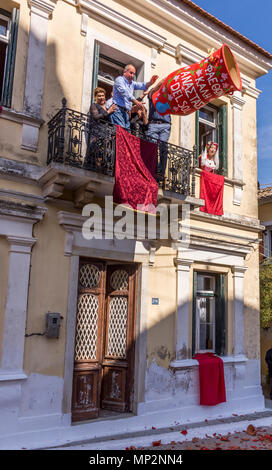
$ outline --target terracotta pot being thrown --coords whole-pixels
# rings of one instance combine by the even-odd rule
[[[159,114],[164,115],[170,114],[179,115],[186,115],[191,114],[216,98],[232,93],[237,90],[240,91],[242,87],[242,83],[238,66],[231,49],[224,43],[221,48],[214,52],[211,52],[209,56],[198,63],[183,67],[173,72],[164,79],[159,89],[153,93],[152,98],[155,107]]]

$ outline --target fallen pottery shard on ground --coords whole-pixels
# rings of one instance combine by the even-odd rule
[[[213,433],[213,435],[206,434],[206,437],[195,437],[190,440],[186,440],[177,442],[172,440],[168,443],[163,444],[161,441],[154,441],[152,447],[141,447],[142,450],[149,450],[159,448],[158,450],[272,450],[272,426],[263,428],[264,427],[256,427],[250,423],[245,430],[238,432],[229,432],[224,435]],[[186,430],[180,432],[186,436],[188,434]]]

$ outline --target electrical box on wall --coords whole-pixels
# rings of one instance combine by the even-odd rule
[[[55,313],[49,312],[47,313],[46,314],[46,324],[45,335],[48,337],[54,338],[58,338],[59,337],[60,329],[60,323],[63,318],[60,313]]]

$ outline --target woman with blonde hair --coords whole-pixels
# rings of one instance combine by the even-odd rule
[[[106,146],[105,145],[106,138],[108,134],[108,126],[110,122],[110,115],[116,110],[116,106],[114,103],[106,110],[106,90],[98,86],[94,91],[94,103],[91,104],[88,116],[88,146],[84,166],[90,169],[102,170],[106,158],[105,153]]]
[[[100,87],[96,87],[94,91],[94,98],[95,102],[91,104],[90,111],[90,116],[91,120],[98,122],[102,120],[103,121],[109,121],[110,119],[110,115],[114,112],[115,112],[117,108],[115,104],[112,104],[107,110],[106,105],[106,90]]]

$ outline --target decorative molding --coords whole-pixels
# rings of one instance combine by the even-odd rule
[[[177,269],[177,271],[186,271],[186,272],[190,271],[191,267],[191,266],[194,262],[193,260],[185,259],[182,258],[182,253],[179,247],[177,247],[177,257],[173,259],[174,264]]]
[[[242,97],[241,92],[234,92],[234,93],[230,98],[231,103],[233,107],[234,108],[239,109],[237,110],[242,111],[242,109],[244,105],[246,102]]]
[[[112,23],[129,31],[138,36],[149,43],[158,47],[158,48],[162,48],[166,40],[166,38],[149,29],[134,21],[120,13],[104,5],[96,0],[78,0],[76,5],[80,8],[81,12],[89,14],[90,13],[103,19],[110,22],[112,27]]]
[[[0,198],[3,197],[19,199],[28,202],[36,204],[44,203],[45,202],[43,197],[38,195],[29,194],[8,189],[0,189]]]
[[[82,12],[81,23],[81,34],[82,36],[86,36],[87,35],[88,23],[88,15],[86,13]]]
[[[200,54],[192,49],[186,46],[185,46],[181,43],[180,43],[176,46],[175,51],[175,52],[177,59],[180,55],[182,58],[182,62],[184,62],[184,66],[189,65],[193,63],[199,62],[204,59],[208,54],[208,50],[206,54]]]
[[[186,359],[182,360],[175,360],[171,361],[170,366],[172,368],[176,370],[179,370],[191,368],[198,367],[199,365],[198,361],[194,359]],[[220,357],[224,363],[224,364],[228,364],[233,365],[241,363],[245,363],[249,360],[246,356],[241,354],[242,355],[228,356],[220,356]]]
[[[153,47],[151,50],[151,67],[154,68],[156,67],[157,63],[157,61],[158,49]]]
[[[28,377],[23,370],[15,371],[1,370],[0,368],[0,382],[3,381],[11,381],[24,380],[28,378]]]
[[[254,98],[257,99],[262,92],[262,91],[251,85],[249,80],[242,78],[242,94],[245,94]]]
[[[241,187],[245,186],[246,183],[242,180],[241,179],[237,179],[233,178],[225,177],[225,184],[229,186],[237,186]],[[196,168],[195,171],[197,173],[195,174],[200,176],[202,172],[203,171],[199,168]]]
[[[246,272],[248,268],[244,266],[234,266],[232,267],[232,271],[233,277],[235,277],[244,278],[245,272]]]
[[[40,128],[42,124],[46,123],[43,119],[34,117],[23,112],[19,112],[9,108],[4,107],[2,108],[2,112],[0,115],[0,119],[5,119],[16,122],[21,124],[25,124],[30,125],[33,127]]]
[[[30,254],[33,246],[36,242],[38,238],[29,238],[17,236],[7,236],[7,239],[10,244],[10,247],[9,252],[21,253]]]
[[[0,200],[0,217],[2,220],[0,233],[4,235],[8,235],[12,236],[17,234],[16,233],[8,230],[8,227],[4,232],[4,225],[3,220],[10,221],[12,220],[16,223],[21,223],[21,218],[23,223],[25,223],[28,227],[41,220],[42,220],[47,210],[47,207],[38,206],[22,203],[17,203],[5,200]],[[25,233],[28,238],[29,236],[29,229]],[[22,235],[22,231],[20,231],[20,236]]]
[[[152,267],[154,266],[155,262],[155,255],[157,248],[155,242],[150,242],[149,245],[149,266]]]
[[[192,211],[190,215],[191,219],[196,220],[206,220],[210,219],[213,224],[217,224],[225,226],[234,227],[238,227],[250,231],[258,232],[262,229],[258,219],[256,219],[232,213],[224,212],[224,215],[220,216],[205,213],[200,211],[196,209],[196,210]]]
[[[54,10],[55,6],[54,4],[45,0],[28,0],[28,5],[30,9],[31,12],[40,16],[48,19]]]
[[[272,60],[266,57],[260,52],[256,50],[235,35],[218,25],[194,11],[188,6],[180,2],[170,2],[167,0],[148,0],[146,6],[152,13],[154,20],[158,19],[164,26],[171,24],[171,28],[174,33],[178,34],[179,30],[182,29],[182,33],[185,41],[191,42],[194,39],[201,48],[206,49],[211,47],[218,48],[224,43],[228,44],[236,56],[241,70],[253,73],[257,77],[266,73],[272,68]],[[131,0],[131,3],[141,5],[142,8],[142,0]]]

